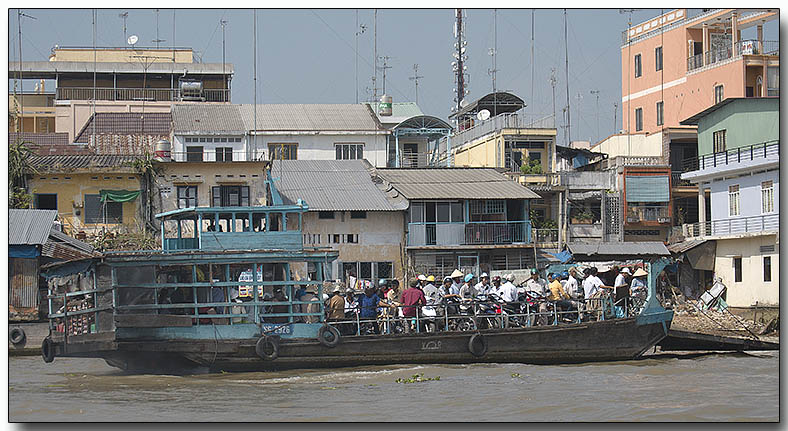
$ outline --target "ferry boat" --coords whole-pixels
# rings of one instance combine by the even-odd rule
[[[647,300],[636,307],[603,300],[599,310],[586,310],[586,316],[598,311],[598,319],[562,318],[556,307],[546,317],[549,324],[533,325],[538,309],[525,305],[522,312],[480,316],[478,304],[469,305],[476,312],[453,315],[444,303],[443,313],[429,318],[417,313],[414,331],[399,334],[396,328],[411,324],[411,319],[388,318],[382,322],[382,334],[367,334],[362,329],[368,323],[357,316],[348,322],[326,322],[323,297],[325,268],[338,257],[335,250],[303,247],[301,225],[308,204],[283,205],[272,185],[272,205],[253,207],[192,207],[155,215],[161,222],[161,251],[106,252],[100,257],[47,266],[45,276],[48,280],[49,334],[42,343],[42,356],[47,363],[58,357],[103,358],[108,364],[131,372],[176,373],[274,370],[278,369],[356,366],[374,364],[506,362],[552,364],[636,359],[668,334],[673,312],[662,308],[656,298],[656,276],[668,262],[662,259],[643,263],[649,274]],[[312,301],[298,295],[305,289],[314,292]],[[472,322],[466,326],[451,324],[458,319]]]

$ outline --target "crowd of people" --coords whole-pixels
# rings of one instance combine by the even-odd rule
[[[588,318],[599,318],[603,300],[608,296],[618,305],[624,297],[645,300],[647,292],[646,283],[646,272],[642,267],[613,267],[608,273],[616,274],[613,284],[607,284],[600,278],[598,268],[588,267],[581,271],[575,267],[559,273],[548,273],[546,281],[535,268],[530,270],[530,277],[519,285],[515,284],[515,274],[507,274],[490,277],[486,272],[477,277],[472,273],[465,274],[457,268],[439,284],[434,276],[421,274],[409,281],[404,291],[396,279],[381,279],[377,285],[368,285],[361,294],[351,288],[344,291],[337,285],[326,300],[326,315],[328,323],[351,322],[345,326],[345,333],[354,333],[360,329],[353,322],[370,322],[370,332],[381,333],[381,325],[385,325],[395,318],[406,321],[403,332],[417,330],[418,318],[428,320],[453,309],[453,304],[467,304],[482,299],[495,301],[502,304],[524,303],[524,298],[529,298],[536,308],[532,312],[546,315],[554,307],[561,312],[581,313],[588,310]],[[542,318],[537,323],[547,321]]]

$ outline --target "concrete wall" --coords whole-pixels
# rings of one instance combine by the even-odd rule
[[[112,49],[98,49],[94,52],[93,48],[73,49],[58,48],[49,56],[49,61],[93,62],[95,57],[95,61],[100,62],[128,62],[139,63],[139,58],[133,57],[143,55],[154,57],[154,62],[165,63],[172,63],[173,53],[175,58],[175,63],[193,63],[192,49],[177,49],[174,51],[170,49],[122,49],[118,48]]]
[[[94,233],[104,227],[111,230],[120,225],[114,224],[85,224],[84,219],[85,214],[84,199],[84,194],[98,194],[103,189],[141,190],[141,184],[139,175],[131,173],[59,173],[36,175],[29,179],[28,188],[33,194],[40,193],[57,193],[58,218],[63,222],[64,230],[70,234],[79,231]],[[135,201],[123,203],[123,224],[135,225],[141,222],[140,210],[142,197],[140,195]]]
[[[771,180],[774,185],[774,207],[775,213],[779,212],[779,170],[773,170],[767,172],[744,176],[712,182],[708,186],[711,192],[711,215],[712,221],[733,218],[738,218],[762,215],[762,205],[761,182]],[[739,198],[740,216],[729,216],[729,186],[739,184]]]
[[[364,135],[360,134],[340,135],[319,134],[321,135],[278,135],[274,136],[266,135],[257,137],[258,154],[264,153],[267,159],[269,144],[288,143],[298,143],[297,160],[336,160],[336,153],[335,144],[342,143],[364,144],[364,158],[376,167],[385,167],[387,158],[386,149],[386,135]]]
[[[504,129],[499,132],[477,140],[453,151],[454,155],[454,166],[461,167],[505,167],[505,149],[504,136],[509,137],[515,136],[519,139],[546,142],[545,148],[541,150],[537,149],[529,149],[515,150],[524,152],[523,159],[532,153],[541,153],[542,173],[555,172],[556,168],[555,141],[555,131],[551,130],[544,133],[539,133],[531,129]]]
[[[648,134],[640,133],[629,135],[613,135],[591,147],[591,151],[605,153],[610,158],[621,156],[662,156],[662,133]]]
[[[779,246],[777,237],[773,235],[763,235],[736,239],[717,240],[717,247],[715,263],[715,275],[721,278],[727,289],[727,295],[726,302],[733,307],[748,307],[754,305],[756,301],[761,305],[779,305]],[[735,282],[733,262],[734,257],[742,257],[742,282]],[[763,257],[771,257],[771,282],[764,281]],[[775,245],[775,251],[770,253],[760,253],[760,247],[764,245]]]
[[[72,142],[93,114],[93,107],[89,101],[78,101],[58,101],[55,110],[55,131],[68,133],[70,142]],[[95,112],[143,112],[143,105],[141,101],[106,101],[96,100]],[[144,107],[144,112],[148,113],[157,112],[170,112],[171,106],[173,102],[145,102]]]
[[[310,211],[303,216],[304,246],[328,247],[339,252],[339,258],[332,264],[331,277],[335,279],[342,279],[341,262],[393,262],[392,268],[394,277],[401,278],[403,274],[402,250],[401,246],[404,242],[404,235],[405,211],[366,211],[367,219],[351,219],[349,212],[334,211],[334,219],[318,219],[318,211]],[[358,234],[358,243],[346,243],[347,234]],[[341,236],[340,243],[334,243],[333,237],[336,233]],[[314,235],[321,235],[318,243]]]
[[[698,148],[700,156],[713,153],[713,135],[715,131],[726,130],[726,149],[731,149],[749,146],[779,139],[779,98],[751,98],[736,100],[703,117],[698,126]]]

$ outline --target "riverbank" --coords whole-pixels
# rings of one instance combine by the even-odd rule
[[[779,317],[772,325],[775,329],[766,331],[771,321],[747,319],[726,311],[702,310],[688,303],[674,305],[674,317],[670,328],[674,329],[728,337],[753,338],[753,335],[763,341],[779,343]]]

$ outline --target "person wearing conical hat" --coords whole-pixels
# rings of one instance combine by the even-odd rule
[[[647,291],[646,278],[648,274],[643,268],[638,268],[633,275],[633,278],[630,287],[630,296],[639,298],[645,300],[647,296]]]
[[[452,289],[459,293],[459,291],[462,286],[463,281],[464,273],[458,269],[455,269],[451,274],[449,277],[453,280],[452,287]]]

